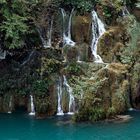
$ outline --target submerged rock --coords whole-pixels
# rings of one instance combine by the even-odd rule
[[[113,123],[125,123],[130,121],[133,117],[132,117],[129,115],[116,115],[116,116],[106,120],[106,122]]]

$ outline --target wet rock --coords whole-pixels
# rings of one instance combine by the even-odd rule
[[[133,12],[133,13],[139,22],[140,20],[140,9],[138,8],[134,8],[132,12]]]
[[[72,29],[72,35],[74,39],[75,42],[77,43],[81,43],[85,42],[89,44],[90,42],[91,26],[91,16],[89,15],[85,15],[83,16],[76,16],[73,18]]]
[[[78,55],[78,51],[76,47],[72,47],[68,45],[64,47],[63,50],[63,54],[66,62],[76,62],[77,60]]]

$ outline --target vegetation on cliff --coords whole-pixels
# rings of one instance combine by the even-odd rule
[[[125,111],[130,107],[134,107],[139,108],[140,104],[140,81],[140,64],[139,66],[140,60],[139,56],[140,52],[140,24],[137,16],[139,11],[140,1],[136,1],[128,0],[124,1],[118,0],[65,0],[12,0],[0,0],[0,53],[5,50],[7,51],[6,59],[0,61],[0,112],[6,112],[9,108],[8,104],[12,96],[12,109],[14,110],[18,106],[23,106],[28,109],[28,101],[29,95],[34,95],[35,111],[39,114],[55,115],[57,111],[57,84],[61,81],[57,80],[64,75],[68,76],[68,81],[73,89],[73,93],[78,111],[75,115],[74,119],[77,121],[96,121],[110,117]],[[98,52],[106,64],[96,64],[92,62],[93,58],[90,47],[91,41],[91,24],[92,22],[90,12],[94,9],[95,9],[104,23],[107,30],[99,39],[98,44]],[[61,49],[63,43],[62,38],[62,18],[59,8],[65,9],[68,16],[73,7],[75,11],[72,23],[72,38],[77,44],[73,47],[68,45]],[[47,36],[47,31],[50,21],[53,21],[52,42],[52,48],[43,49],[39,29]],[[63,102],[64,112],[67,112],[68,105],[67,100],[69,99],[64,86],[62,83],[62,89],[64,94],[62,98]],[[125,13],[124,11],[127,5],[130,12]]]

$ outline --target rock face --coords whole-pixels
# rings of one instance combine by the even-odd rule
[[[90,43],[91,26],[91,17],[88,13],[88,15],[82,16],[76,16],[73,18],[72,29],[72,35],[76,43],[77,41],[78,45],[80,43],[84,43],[82,42],[89,43]]]
[[[104,61],[104,62],[108,63],[115,62],[119,62],[120,60],[121,52],[125,46],[124,42],[126,42],[128,38],[127,34],[126,33],[125,29],[122,28],[118,26],[119,27],[112,27],[102,35],[99,41],[98,46],[98,52]]]

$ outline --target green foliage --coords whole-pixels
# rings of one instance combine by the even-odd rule
[[[11,49],[23,46],[24,45],[23,38],[23,37],[28,30],[28,27],[25,22],[28,20],[24,17],[18,16],[20,15],[12,14],[14,15],[6,16],[5,15],[6,21],[4,21],[1,27],[0,26],[2,32],[6,33],[5,34],[5,45],[6,47]]]
[[[41,73],[43,75],[47,74],[48,75],[56,72],[60,69],[61,63],[61,62],[57,60],[52,58],[53,59],[48,59],[44,57],[42,59]]]
[[[81,67],[78,63],[74,62],[71,63],[64,69],[65,73],[70,74],[76,75],[80,75],[83,74],[83,71]]]
[[[33,19],[32,13],[34,13],[34,7],[40,2],[37,0],[30,0],[32,1],[24,0],[14,0],[10,1],[4,0],[0,0],[0,6],[2,7],[0,12],[1,16],[0,25],[0,32],[3,36],[2,38],[4,43],[4,47],[11,49],[23,47],[25,44],[25,38],[29,35],[27,34],[31,34],[33,31],[34,26],[31,23],[31,22]]]
[[[140,38],[139,39],[140,33],[140,23],[137,22],[133,16],[129,16],[131,22],[130,23],[128,30],[128,32],[130,36],[130,42],[124,50],[121,56],[121,62],[127,64],[134,64],[139,57],[138,51],[139,52],[138,42]]]
[[[78,122],[83,121],[87,121],[94,122],[102,119],[105,118],[105,114],[104,110],[103,110],[100,108],[92,107],[94,108],[89,107],[81,110],[79,110],[79,113],[75,114],[75,115],[73,119],[75,119],[73,120]]]
[[[34,81],[32,85],[32,89],[33,91],[32,92],[36,94],[44,94],[48,91],[49,83],[47,80],[37,80],[35,81]]]
[[[11,2],[5,1],[1,1],[2,7],[1,11],[3,19],[0,28],[0,33],[1,31],[4,35],[4,46],[11,49],[19,47],[23,45],[23,37],[27,32],[28,31],[27,20],[28,16],[27,18],[25,7],[24,4],[14,0],[14,1],[10,3]]]
[[[103,12],[104,16],[105,16],[109,18],[112,16],[109,8],[107,7],[103,7],[104,13]]]
[[[114,107],[110,107],[107,112],[106,114],[107,118],[111,116],[114,116],[116,113],[116,111]]]
[[[35,104],[37,113],[46,113],[47,112],[50,105],[50,101],[48,97],[49,96],[44,96],[40,95],[42,96],[35,96]]]
[[[94,5],[97,4],[95,3],[99,1],[97,0],[85,0],[87,1],[83,0],[60,0],[60,4],[64,6],[71,6],[78,10],[80,13],[88,12],[92,10]]]

